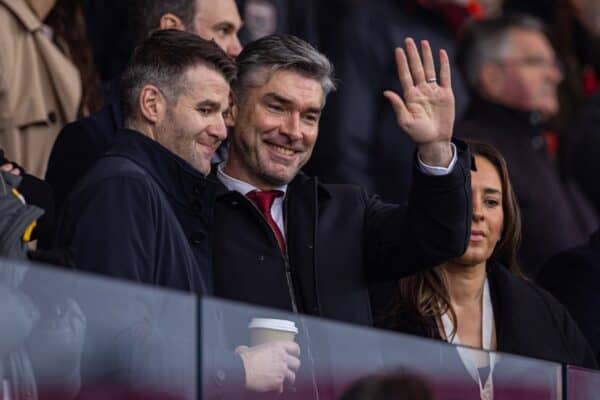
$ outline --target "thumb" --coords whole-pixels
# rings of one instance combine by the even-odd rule
[[[241,345],[235,348],[235,353],[239,355],[240,354],[245,352],[249,350],[249,347],[244,345]]]

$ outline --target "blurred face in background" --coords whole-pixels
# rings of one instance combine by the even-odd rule
[[[238,33],[242,25],[242,21],[236,4],[234,0],[196,0],[196,15],[193,22],[193,28],[194,32],[203,38],[209,40],[214,40],[230,57],[234,58],[242,51],[242,46],[238,38]]]
[[[556,114],[559,108],[557,88],[563,77],[561,70],[557,63],[555,54],[549,42],[543,34],[534,30],[512,29],[507,34],[506,42],[502,54],[497,60],[489,61],[482,67],[482,85],[483,95],[492,101],[509,107],[527,111],[539,112],[542,116],[547,118]]]

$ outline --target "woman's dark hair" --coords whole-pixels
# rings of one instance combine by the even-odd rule
[[[407,312],[417,316],[418,320],[424,321],[429,318],[439,318],[448,311],[454,326],[454,335],[457,328],[457,322],[456,315],[451,305],[447,279],[439,266],[430,270],[412,275],[399,281],[397,297],[391,314]],[[517,262],[517,251],[521,236],[521,222],[520,213],[516,197],[512,187],[506,162],[500,152],[489,144],[477,142],[468,142],[471,153],[474,157],[478,156],[486,159],[494,166],[500,177],[502,193],[502,204],[504,219],[502,234],[490,258],[506,266],[516,276],[523,277]],[[431,330],[438,329],[433,324],[423,323]],[[435,336],[435,332],[429,331],[429,336]]]
[[[95,111],[101,107],[103,100],[100,88],[100,81],[96,71],[91,47],[88,40],[81,0],[58,0],[44,22],[53,30],[55,43],[66,56],[77,68],[81,76],[82,90],[82,99],[79,111],[80,116],[86,115]]]

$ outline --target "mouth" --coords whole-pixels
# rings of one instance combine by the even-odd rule
[[[475,242],[480,242],[484,240],[485,239],[485,235],[483,232],[483,231],[476,230],[472,230],[471,233],[470,237],[470,241]]]
[[[265,142],[271,150],[272,150],[279,155],[287,157],[291,157],[295,155],[298,151],[289,148],[278,145],[271,143]]]

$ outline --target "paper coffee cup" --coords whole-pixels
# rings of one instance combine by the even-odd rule
[[[277,319],[263,318],[253,318],[248,325],[250,332],[250,340],[251,346],[254,346],[270,342],[279,341],[294,341],[295,336],[298,332],[298,329],[293,321]]]

